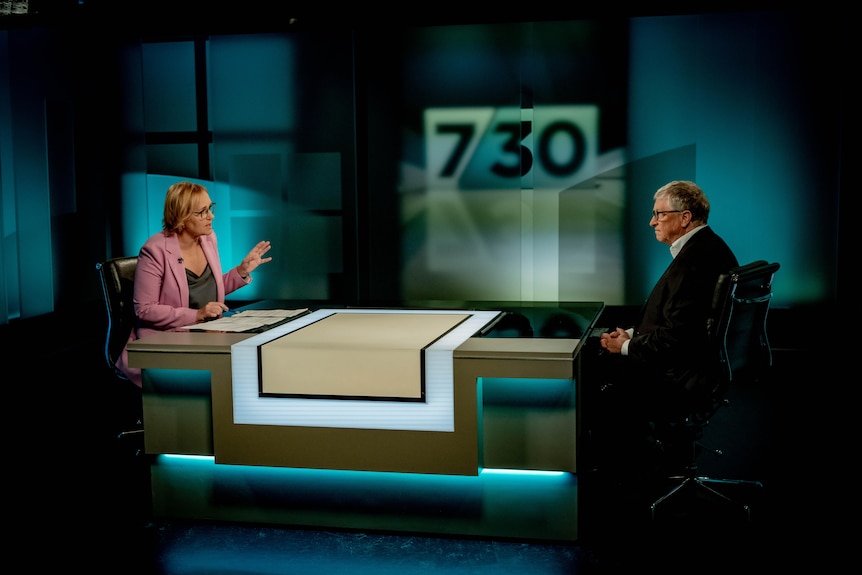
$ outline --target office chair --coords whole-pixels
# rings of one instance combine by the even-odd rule
[[[657,508],[672,498],[699,491],[721,502],[739,507],[750,520],[749,504],[737,502],[720,491],[721,485],[748,485],[760,490],[763,486],[759,481],[732,479],[719,479],[698,475],[697,457],[704,449],[719,456],[723,453],[700,444],[705,427],[719,410],[729,404],[726,395],[730,386],[743,381],[756,381],[765,376],[772,365],[772,354],[766,327],[766,320],[772,295],[773,276],[781,264],[759,260],[736,268],[720,276],[715,289],[711,316],[706,325],[710,340],[722,370],[722,380],[711,396],[711,402],[699,411],[676,421],[655,422],[654,436],[659,444],[684,446],[685,456],[681,471],[668,477],[677,483],[667,492],[651,504],[652,516],[655,520]]]
[[[137,256],[115,258],[95,264],[100,277],[107,314],[107,328],[104,347],[104,357],[112,374],[120,383],[129,387],[131,393],[139,396],[139,391],[116,366],[116,362],[123,350],[136,321],[133,302],[133,290]],[[143,434],[142,413],[136,413],[136,421],[133,428],[119,432],[119,439]]]

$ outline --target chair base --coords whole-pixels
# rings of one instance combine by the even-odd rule
[[[132,444],[134,447],[134,454],[136,457],[141,455],[144,450],[144,446],[143,442],[144,436],[143,422],[139,419],[136,423],[136,428],[124,430],[118,433],[117,438],[118,442],[123,442],[123,444],[135,440]]]
[[[658,506],[683,493],[686,489],[700,491],[722,503],[728,504],[737,507],[744,513],[747,520],[751,521],[751,509],[749,504],[737,501],[713,487],[722,485],[727,486],[750,486],[759,490],[763,488],[762,482],[754,480],[720,479],[703,476],[684,476],[675,486],[653,502],[650,507],[652,519],[655,520]]]

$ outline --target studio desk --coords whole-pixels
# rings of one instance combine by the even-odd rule
[[[153,517],[574,542],[578,532],[577,468],[579,351],[604,307],[599,302],[461,302],[453,306],[386,308],[320,307],[262,333],[164,332],[129,344],[129,364],[143,369],[144,444],[150,463]],[[249,307],[295,309],[302,304],[267,301]]]

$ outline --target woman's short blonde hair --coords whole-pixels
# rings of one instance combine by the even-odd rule
[[[184,227],[186,222],[192,215],[201,195],[208,192],[206,186],[186,181],[182,181],[171,185],[167,191],[164,204],[163,230],[169,234],[181,231]]]

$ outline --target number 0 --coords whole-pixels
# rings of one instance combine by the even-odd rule
[[[568,121],[557,121],[547,126],[541,133],[538,144],[538,158],[545,171],[554,176],[566,176],[574,173],[580,168],[585,159],[586,139],[580,128]],[[550,152],[551,139],[559,132],[567,133],[573,141],[573,151],[570,160],[562,164],[555,161]]]

